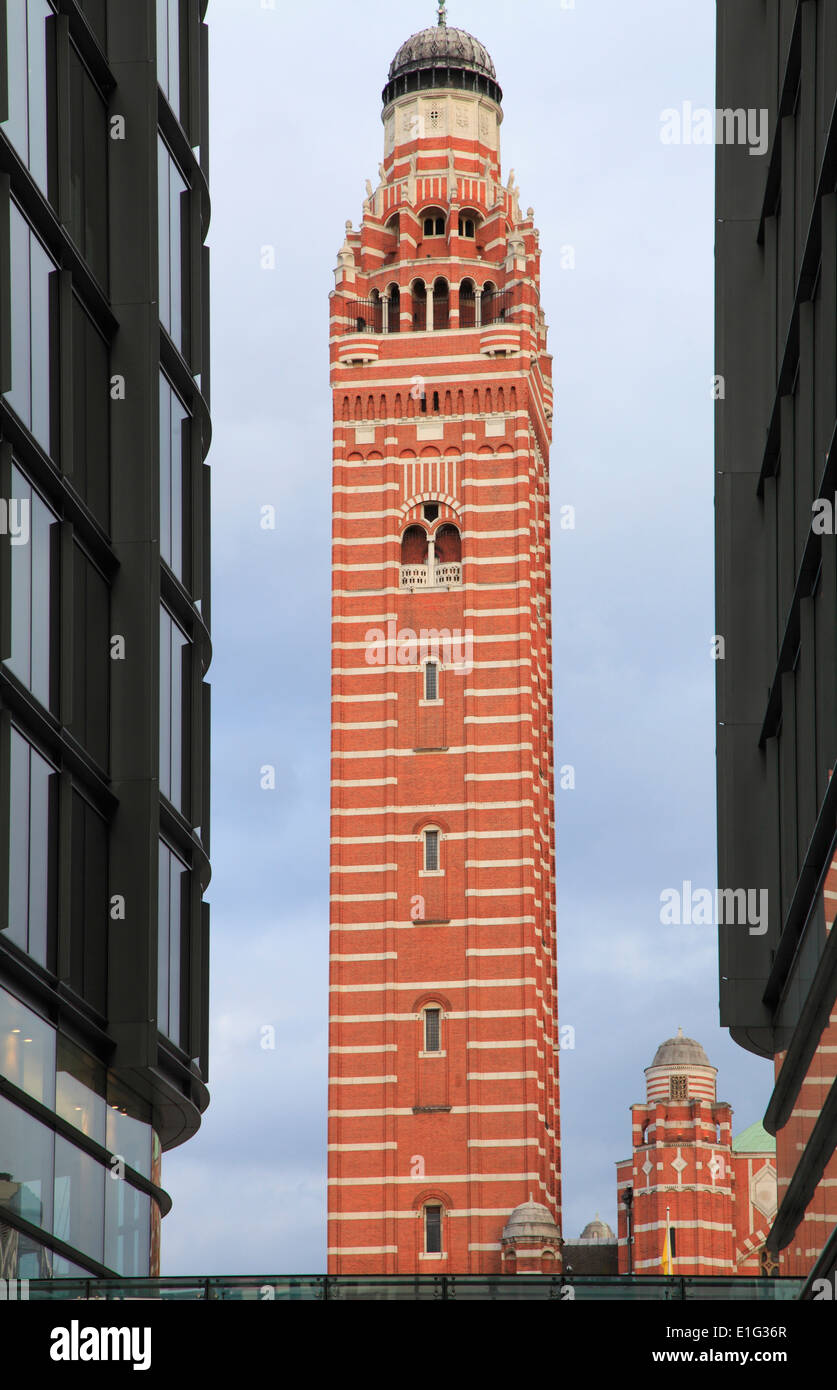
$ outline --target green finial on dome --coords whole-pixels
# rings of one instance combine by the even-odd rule
[[[439,0],[438,8],[439,12],[438,23],[439,27],[446,27],[446,0]]]

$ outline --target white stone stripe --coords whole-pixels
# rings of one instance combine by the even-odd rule
[[[328,1150],[334,1152],[374,1152],[390,1150],[397,1150],[397,1143],[394,1141],[388,1141],[377,1143],[358,1143],[336,1144],[331,1143],[327,1145]]]
[[[332,589],[332,597],[354,599],[375,594],[379,599],[390,596],[403,598],[404,592],[399,585],[368,588]],[[484,592],[499,591],[506,592],[532,588],[529,576],[519,576],[498,581],[479,581],[477,587]],[[368,570],[379,569],[380,566],[371,566],[361,567]],[[463,584],[463,588],[470,590],[476,585]],[[392,563],[391,568],[400,567],[396,561]]]
[[[422,756],[413,748],[395,748],[372,749],[342,752],[336,751],[332,754],[332,761],[339,761],[373,759],[384,759],[394,757],[411,757]],[[533,750],[533,743],[528,741],[514,744],[501,744],[450,746],[445,750],[448,756],[459,756],[472,754],[483,756],[490,754]]]
[[[364,1024],[383,1022],[415,1022],[420,1014],[412,1013],[388,1013],[353,1015],[332,1014],[332,1021],[341,1023]],[[517,1010],[491,1010],[445,1011],[445,1018],[450,1019],[509,1018],[537,1017],[537,1010],[530,1008]]]
[[[394,863],[390,864],[348,865],[341,865],[333,866],[330,871],[332,873],[348,874],[397,872],[399,867],[398,864]]]
[[[523,886],[521,887],[511,887],[487,889],[466,889],[465,898],[508,897],[527,895],[534,895],[535,889],[531,886]]]
[[[474,809],[474,801],[460,803],[411,805],[393,805],[381,807],[361,807],[343,808],[333,807],[331,811],[332,816],[347,815],[357,818],[361,816],[385,816],[393,814],[410,814],[462,812]],[[488,801],[480,802],[480,810],[507,810],[530,809],[534,806],[531,798],[494,802]],[[394,782],[398,779],[387,779]]]
[[[530,866],[534,866],[534,858],[526,858],[522,859],[479,860],[465,860],[465,868],[481,869],[504,868]]]
[[[384,701],[398,701],[398,694],[391,691],[384,691],[374,694],[347,695],[341,694],[333,694],[331,698],[333,703],[371,703],[379,700]]]
[[[487,957],[533,955],[537,955],[535,946],[520,946],[504,948],[466,948],[466,957]]]
[[[533,838],[537,832],[531,827],[498,830],[476,830],[445,832],[446,841],[459,840],[506,839],[517,838]],[[390,844],[415,844],[417,839],[416,834],[392,834],[384,833],[379,835],[361,836],[330,837],[330,843],[334,845],[358,845],[371,844],[384,846]]]
[[[341,1256],[354,1255],[358,1255],[362,1256],[367,1255],[398,1254],[398,1246],[367,1246],[361,1247],[355,1246],[353,1247],[328,1247],[327,1254]],[[332,1217],[328,1219],[336,1219]]]
[[[540,1121],[545,1124],[547,1119],[540,1111],[535,1101],[518,1105],[485,1105],[453,1106],[449,1113],[454,1114],[522,1113],[527,1112],[535,1113]],[[328,1116],[334,1118],[358,1118],[413,1115],[413,1107],[397,1108],[379,1108],[343,1110],[328,1110]]]
[[[384,952],[380,953],[333,954],[328,958],[334,962],[347,962],[351,963],[355,962],[397,960],[398,956],[397,952]]]
[[[342,780],[332,779],[331,787],[350,788],[377,787],[387,785],[397,785],[398,778],[392,778],[370,779],[348,779]]]
[[[519,1182],[539,1181],[538,1172],[480,1173],[467,1172],[458,1174],[428,1175],[421,1181],[431,1184],[480,1183],[520,1181]],[[329,1178],[327,1185],[333,1187],[364,1187],[405,1185],[415,1187],[417,1179],[409,1175],[405,1176],[374,1175],[361,1177]]]
[[[392,901],[397,900],[397,892],[388,892],[379,894],[331,894],[328,900],[332,903],[342,903],[361,902],[366,903]]]
[[[538,1079],[538,1073],[535,1071],[528,1071],[524,1072],[475,1072],[466,1074],[466,1081],[494,1081]]]
[[[329,1080],[329,1085],[373,1085],[396,1084],[398,1079],[397,1076],[359,1077],[347,1077],[330,1075]]]
[[[677,1219],[670,1224],[678,1230],[690,1229],[713,1230],[727,1232],[734,1232],[734,1224],[708,1221],[684,1221]],[[665,1231],[667,1223],[664,1219],[648,1223],[639,1223],[634,1226],[635,1233],[650,1231]],[[690,1256],[685,1255],[677,1258],[690,1259]]]
[[[695,1264],[733,1274],[735,1272],[729,1269],[729,1261],[722,1259],[717,1259],[701,1256],[689,1255],[682,1258],[686,1263]],[[645,1268],[661,1274],[662,1251],[658,1257],[635,1262],[635,1269]],[[676,1276],[677,1271],[676,1267],[681,1262],[681,1257],[672,1257],[673,1272]]]
[[[473,978],[455,981],[396,982],[390,983],[375,982],[371,983],[329,986],[332,992],[341,993],[400,991],[424,991],[436,989],[497,988],[512,988],[524,986],[537,986],[537,981],[533,978],[522,977],[510,979],[495,979]]]
[[[526,1138],[522,1137],[518,1139],[469,1139],[466,1147],[483,1148],[511,1148],[536,1146],[541,1154],[545,1154],[545,1150],[541,1145],[539,1139],[530,1137]]]
[[[385,721],[343,722],[339,723],[335,722],[332,723],[332,729],[336,731],[377,731],[388,728],[397,728],[399,720],[387,720]]]
[[[397,1044],[390,1043],[388,1044],[348,1046],[330,1046],[328,1050],[330,1054],[375,1054],[385,1052],[397,1052]]]

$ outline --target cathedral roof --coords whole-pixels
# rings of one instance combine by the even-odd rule
[[[761,1122],[757,1121],[732,1139],[733,1152],[756,1153],[776,1153],[776,1139],[767,1132]]]
[[[595,1219],[587,1223],[581,1234],[580,1240],[589,1240],[612,1241],[616,1239],[613,1231],[607,1223],[601,1219],[597,1212]]]
[[[665,1041],[658,1047],[651,1065],[655,1067],[661,1066],[680,1065],[711,1066],[708,1056],[700,1043],[693,1039],[685,1037],[680,1027],[677,1036]]]

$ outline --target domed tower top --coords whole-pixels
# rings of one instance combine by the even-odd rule
[[[697,1041],[684,1035],[682,1028],[678,1028],[677,1035],[666,1040],[657,1048],[651,1065],[645,1069],[648,1103],[663,1101],[716,1100],[716,1083],[717,1069],[712,1066],[702,1045]]]
[[[481,42],[465,30],[447,26],[446,3],[440,3],[438,23],[413,35],[401,45],[390,66],[387,84],[382,93],[385,108],[396,98],[411,92],[433,89],[448,88],[480,92],[494,100],[499,105],[502,101],[502,91],[497,81],[496,71],[491,57]]]
[[[587,1223],[581,1234],[580,1240],[590,1242],[615,1241],[616,1237],[611,1227],[597,1213],[595,1219]]]

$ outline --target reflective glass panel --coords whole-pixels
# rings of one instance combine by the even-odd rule
[[[105,1263],[121,1275],[147,1276],[149,1272],[151,1211],[151,1198],[139,1191],[124,1180],[108,1175],[106,1183],[106,1216]]]
[[[164,375],[160,379],[160,540],[162,557],[179,578],[184,579],[183,558],[184,427],[188,414]]]
[[[0,126],[27,166],[41,189],[46,195],[48,170],[47,157],[47,72],[46,21],[53,13],[46,0],[11,0],[7,5],[8,101],[9,116]]]
[[[11,796],[9,881],[9,937],[44,967],[48,965],[51,952],[51,931],[55,899],[55,840],[57,821],[57,774],[55,769],[12,727],[10,752]]]
[[[158,915],[158,1028],[176,1044],[181,1043],[181,962],[183,902],[186,867],[162,841],[160,847]]]
[[[81,1251],[101,1261],[103,1253],[104,1231],[105,1170],[103,1166],[60,1136],[55,1136],[55,1188],[53,1234]]]
[[[2,1160],[0,1164],[0,1208],[7,1206],[10,1210],[43,1229],[49,1229],[52,1221],[53,1177],[53,1132],[3,1097],[0,1097],[0,1135],[2,1139]]]
[[[177,346],[183,351],[183,246],[186,185],[162,139],[158,139],[158,228],[160,320]]]
[[[91,1056],[61,1036],[58,1041],[56,1108],[58,1114],[89,1137],[104,1145],[106,1136],[105,1068]]]
[[[166,609],[162,607],[160,626],[160,790],[178,809],[183,809],[183,783],[185,694],[188,639]]]
[[[179,0],[157,0],[157,48],[158,82],[175,113],[179,115],[180,97],[180,46],[179,23]]]
[[[20,536],[11,538],[11,654],[6,664],[46,708],[54,708],[57,692],[55,649],[56,645],[53,614],[58,551],[58,519],[18,469],[12,466],[12,496],[19,510]]]
[[[50,280],[56,267],[14,203],[10,206],[11,267],[11,389],[7,394],[7,400],[44,450],[50,454],[52,446],[51,335],[52,314],[50,300]]]
[[[53,1027],[9,992],[0,987],[0,1073],[43,1104],[52,1108],[55,1097],[55,1075],[56,1035]]]

